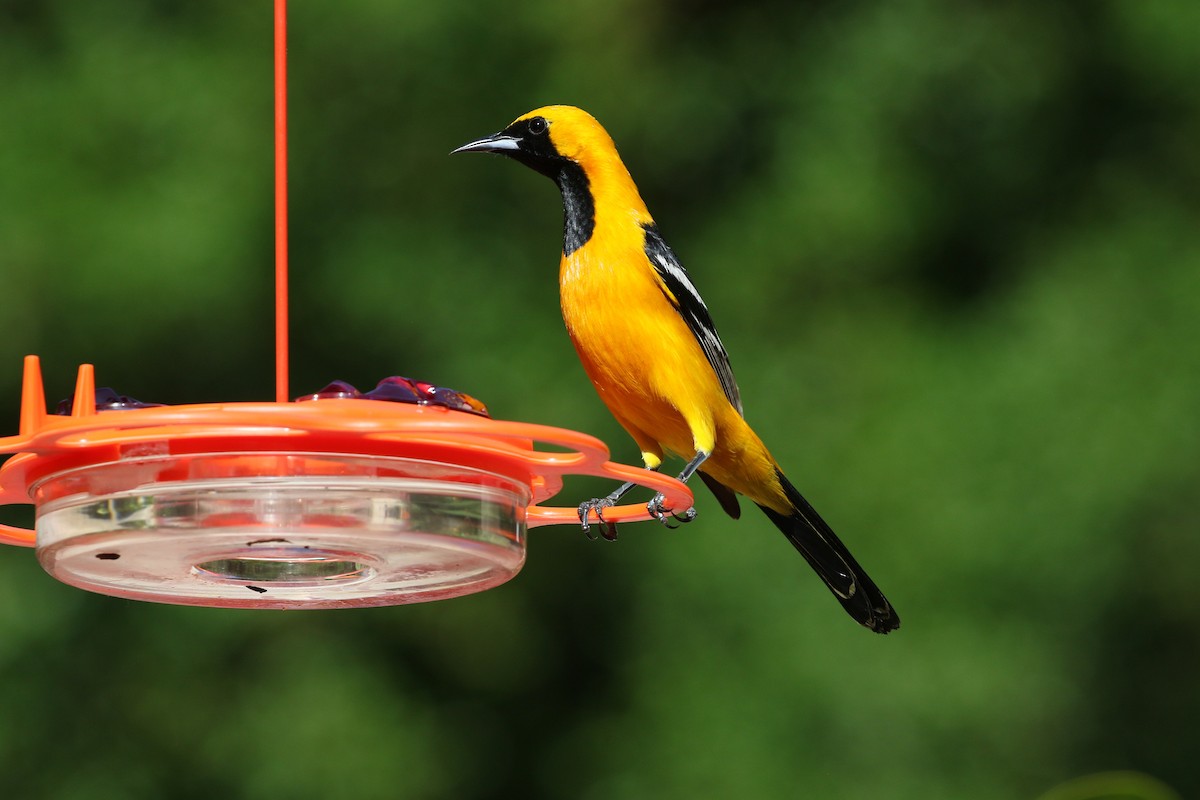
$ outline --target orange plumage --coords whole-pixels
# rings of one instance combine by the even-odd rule
[[[564,200],[564,245],[560,268],[560,297],[564,321],[585,370],[606,406],[637,443],[648,468],[657,470],[668,452],[690,462],[679,478],[686,480],[697,468],[730,514],[737,515],[736,492],[758,504],[816,571],[849,613],[862,624],[882,634],[899,627],[899,616],[825,522],[786,479],[772,456],[742,415],[740,396],[725,352],[706,307],[687,274],[661,236],[613,142],[602,126],[586,112],[570,106],[547,106],[523,115],[498,134],[465,145],[454,152],[485,151],[507,155],[556,180]],[[614,503],[626,487],[580,506],[585,530],[592,513],[603,523],[603,508]],[[662,520],[667,512],[654,499],[649,509]]]

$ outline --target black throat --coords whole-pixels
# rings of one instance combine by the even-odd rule
[[[561,190],[564,212],[564,229],[563,252],[564,256],[569,256],[586,244],[593,236],[595,225],[595,207],[588,177],[580,165],[572,161],[564,160],[553,177]]]

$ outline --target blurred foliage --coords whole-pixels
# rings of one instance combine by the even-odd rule
[[[0,552],[0,782],[7,797],[486,798],[1033,798],[1078,774],[1140,769],[1193,798],[1200,641],[1200,460],[1200,47],[1200,6],[1193,2],[973,3],[562,1],[513,4],[348,0],[292,4],[290,30],[293,395],[340,377],[360,385],[397,372],[463,389],[485,400],[495,415],[577,428],[603,437],[622,461],[637,452],[593,395],[558,321],[555,280],[562,219],[553,186],[511,163],[445,153],[544,102],[569,102],[592,110],[614,135],[662,229],[711,303],[756,426],[795,481],[837,528],[901,612],[905,628],[884,640],[854,626],[764,518],[729,521],[707,495],[686,530],[628,525],[614,547],[562,528],[534,531],[529,564],[514,583],[478,596],[418,607],[286,614],[151,606],[84,594],[46,578],[28,550]],[[0,287],[7,333],[0,341],[0,415],[14,431],[21,355],[41,354],[51,402],[70,393],[77,363],[96,362],[100,382],[143,399],[175,403],[272,397],[271,16],[268,2],[0,0]],[[605,487],[571,483],[567,504]]]
[[[1137,772],[1117,771],[1083,776],[1064,782],[1040,797],[1039,800],[1180,800],[1179,795],[1160,781],[1149,776]]]

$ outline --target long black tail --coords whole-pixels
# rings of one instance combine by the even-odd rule
[[[793,508],[793,514],[785,516],[763,506],[759,506],[808,562],[851,616],[862,625],[877,633],[885,634],[900,627],[900,618],[885,597],[825,522],[799,492],[777,471],[780,482]]]

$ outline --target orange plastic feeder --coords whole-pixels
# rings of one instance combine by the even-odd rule
[[[0,505],[34,503],[37,532],[0,525],[0,542],[36,547],[39,561],[55,578],[85,589],[134,599],[223,607],[314,608],[390,605],[453,597],[494,587],[515,576],[525,561],[527,528],[551,524],[579,524],[575,507],[543,507],[570,473],[637,482],[664,494],[673,507],[689,508],[693,498],[686,486],[665,475],[610,462],[604,443],[585,434],[541,425],[498,420],[437,405],[322,396],[290,403],[262,402],[147,407],[97,411],[92,365],[81,365],[69,416],[47,415],[38,357],[25,359],[20,434],[0,439],[0,453],[16,453],[0,469]],[[649,519],[644,504],[609,508],[605,518],[614,522]]]
[[[565,475],[593,475],[637,483],[664,495],[667,506],[687,510],[694,501],[689,488],[669,476],[609,461],[606,445],[591,436],[555,427],[491,419],[481,405],[462,394],[401,379],[387,379],[365,396],[343,385],[289,403],[287,381],[286,1],[275,0],[276,288],[276,401],[152,406],[109,394],[98,398],[91,364],[80,366],[73,400],[56,415],[47,412],[39,358],[25,358],[19,434],[0,438],[0,455],[13,454],[0,468],[0,505],[34,504],[35,530],[0,525],[0,543],[35,547],[39,561],[52,576],[80,588],[132,599],[219,607],[320,608],[390,605],[448,598],[492,588],[512,578],[525,564],[527,529],[550,524],[578,525],[577,508],[541,506],[560,490]],[[606,508],[605,519],[612,522],[649,520],[644,504]]]

